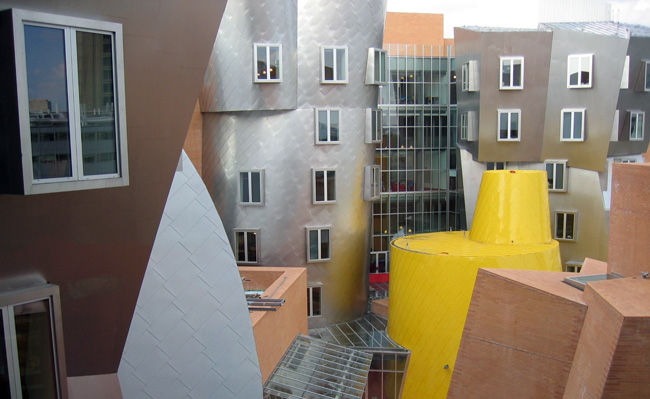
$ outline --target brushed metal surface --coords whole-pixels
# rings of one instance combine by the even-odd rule
[[[369,248],[370,203],[362,200],[363,166],[374,164],[374,145],[364,143],[365,108],[376,108],[378,88],[364,85],[368,48],[381,46],[386,0],[320,1],[287,2],[297,7],[297,51],[283,50],[284,54],[297,60],[297,94],[293,95],[296,109],[283,111],[264,109],[239,112],[210,112],[204,114],[203,176],[232,242],[234,228],[260,229],[261,265],[307,267],[309,284],[323,286],[322,316],[309,319],[311,328],[357,318],[366,310],[367,286],[366,265]],[[347,46],[349,84],[320,84],[320,46]],[[237,202],[237,178],[239,170],[263,169],[265,173],[265,205],[260,207],[240,206]],[[314,145],[314,108],[340,108],[340,144]],[[336,168],[336,204],[312,205],[311,168]],[[327,227],[331,229],[331,261],[307,264],[305,227]],[[239,41],[242,32],[256,29],[260,21],[252,17],[258,11],[230,13],[228,7],[223,20],[238,26],[236,31],[221,30],[217,42]],[[230,70],[232,81],[243,82],[251,77],[245,67]],[[217,53],[217,63],[226,63],[229,53]],[[290,25],[272,25],[277,30],[290,30]]]

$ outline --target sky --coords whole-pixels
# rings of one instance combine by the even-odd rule
[[[445,37],[453,38],[453,26],[490,26],[520,28],[535,28],[539,21],[539,0],[455,0],[451,1],[431,0],[388,0],[387,11],[392,12],[415,12],[444,14],[445,26]],[[608,0],[612,7],[613,20],[621,22],[650,26],[650,0]]]

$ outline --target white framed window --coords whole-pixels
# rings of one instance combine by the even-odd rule
[[[33,194],[123,186],[128,185],[128,163],[122,28],[121,24],[13,9],[12,13],[16,66],[17,93],[22,159],[24,194]]]
[[[487,162],[486,165],[486,170],[506,170],[507,168],[507,162]]]
[[[319,204],[334,203],[336,200],[336,169],[312,169],[312,196],[314,204]]]
[[[629,87],[629,73],[630,67],[629,69],[630,61],[630,57],[628,54],[625,58],[624,65],[621,82],[620,89],[628,89]]]
[[[266,44],[254,43],[254,82],[259,83],[278,83],[282,81],[282,44]]]
[[[368,165],[364,167],[364,183],[363,198],[365,201],[369,201],[379,199],[381,194],[381,167],[378,165]]]
[[[463,63],[461,67],[461,87],[462,91],[468,91],[469,89],[469,63]]]
[[[565,271],[567,272],[576,273],[580,273],[583,263],[584,262],[576,261],[567,261],[565,265]]]
[[[240,171],[238,184],[239,188],[239,202],[243,205],[264,205],[264,170],[252,170],[248,171]]]
[[[561,128],[560,141],[585,141],[585,109],[562,109],[561,114]]]
[[[522,90],[524,82],[524,57],[518,56],[514,57],[500,57],[500,90]]]
[[[576,55],[568,55],[567,78],[567,88],[591,88],[593,83],[593,54],[580,54]]]
[[[348,83],[347,68],[348,51],[347,47],[335,46],[331,47],[321,47],[321,83],[334,83],[343,84]]]
[[[460,116],[460,139],[463,140],[467,140],[468,138],[468,113],[461,113]]]
[[[322,286],[307,286],[307,305],[308,317],[317,317],[322,315]]]
[[[630,133],[629,137],[630,141],[642,141],[644,138],[644,132],[645,112],[641,111],[630,111]]]
[[[554,236],[556,240],[574,241],[576,240],[577,220],[577,212],[557,211],[559,212],[555,212],[555,227]]]
[[[381,109],[373,109],[367,108],[366,111],[365,138],[365,143],[371,144],[372,143],[380,143],[382,140],[382,130],[383,114]]]
[[[3,398],[43,397],[60,399],[68,397],[59,292],[57,286],[47,284],[38,287],[8,292],[0,294],[0,332],[4,338],[0,342],[0,352],[4,355],[2,372],[3,380],[0,389]]]
[[[545,167],[547,172],[548,188],[549,192],[566,192],[567,190],[568,172],[566,164],[567,164],[567,160],[545,160]]]
[[[331,257],[330,227],[311,227],[306,229],[307,251],[307,262],[320,262],[329,261]]]
[[[478,61],[474,60],[471,60],[461,65],[461,87],[462,91],[475,92],[479,90],[479,78]]]
[[[498,109],[498,132],[497,141],[520,141],[521,121],[521,110],[517,109]]]
[[[389,273],[389,251],[374,251],[370,253],[370,265],[369,274],[376,274]]]
[[[378,48],[369,48],[368,53],[368,57],[366,79],[366,84],[382,85],[387,83],[388,79],[387,58],[387,54],[385,50]]]
[[[260,264],[260,252],[259,229],[235,229],[235,253],[238,264]]]
[[[644,61],[645,70],[645,74],[644,91],[650,91],[650,61]]]
[[[634,158],[614,158],[613,161],[615,163],[637,163],[637,160]]]
[[[340,139],[340,109],[315,109],[315,144],[338,144]]]

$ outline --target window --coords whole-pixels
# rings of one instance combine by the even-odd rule
[[[615,163],[636,163],[636,159],[634,158],[614,158],[613,161]]]
[[[374,274],[389,273],[389,251],[377,251],[370,253],[370,268],[369,273]]]
[[[583,54],[579,55],[568,55],[567,82],[569,88],[591,88],[592,84],[593,54]]]
[[[461,87],[462,91],[468,91],[469,89],[469,63],[463,63],[461,69]]]
[[[487,162],[486,165],[486,170],[506,170],[507,168],[507,163],[505,162]]]
[[[559,240],[575,241],[575,234],[577,223],[577,212],[555,212],[555,238]]]
[[[312,262],[327,261],[331,259],[330,237],[330,229],[325,227],[321,228],[307,228],[307,261]]]
[[[279,44],[256,44],[254,46],[254,54],[255,64],[254,81],[260,83],[274,83],[282,81],[281,69],[282,53],[282,46]]]
[[[260,259],[259,252],[260,248],[259,239],[259,230],[253,230],[235,229],[235,242],[237,262],[247,264],[260,264]]]
[[[348,83],[347,72],[347,47],[322,47],[321,58],[321,83]]]
[[[500,57],[500,76],[501,74],[500,87],[501,90],[519,90],[523,89],[524,73],[524,57]]]
[[[579,273],[580,273],[583,263],[584,262],[576,261],[570,261],[566,262],[565,267],[566,272]]]
[[[264,170],[254,170],[252,171],[242,171],[239,175],[239,200],[242,205],[264,205]]]
[[[0,340],[0,397],[5,398],[59,398],[67,397],[67,388],[60,311],[59,291],[57,286],[45,285],[37,288],[27,289],[0,294],[0,332],[3,336]]]
[[[563,109],[561,113],[562,117],[561,126],[561,135],[560,137],[561,141],[584,141],[585,137],[585,109]]]
[[[646,61],[644,62],[645,66],[645,76],[644,91],[650,91],[650,61]]]
[[[625,58],[623,72],[621,82],[620,89],[628,89],[629,87],[629,71],[630,57],[628,54]]]
[[[498,110],[498,141],[520,141],[521,117],[520,119],[521,110]]]
[[[381,194],[381,169],[379,165],[373,165],[369,166],[364,166],[364,185],[363,198],[365,201],[369,201],[379,199]]]
[[[16,71],[17,87],[26,89],[17,92],[20,120],[20,130],[25,194],[30,194],[121,186],[128,185],[128,174],[124,77],[122,38],[122,28],[120,24],[17,10],[12,10],[16,51]]]
[[[567,176],[566,178],[567,173],[566,160],[545,160],[545,165],[547,173],[548,186],[548,190],[554,192],[567,192]]]
[[[340,139],[339,135],[340,129],[340,111],[336,109],[316,109],[315,112],[316,119],[315,134],[315,144],[338,144]]]
[[[476,60],[471,60],[466,63],[462,64],[461,69],[461,87],[462,91],[474,92],[479,90],[478,63]]]
[[[378,109],[366,109],[365,142],[368,143],[380,143],[382,140],[382,110]]]
[[[316,317],[322,315],[321,309],[322,287],[320,286],[307,286],[307,305],[308,317]]]
[[[332,203],[336,201],[336,169],[312,169],[313,193],[313,203],[315,204]]]
[[[629,135],[631,141],[642,141],[644,138],[644,120],[645,112],[639,111],[631,111],[630,114],[630,137]]]
[[[387,78],[386,50],[375,48],[370,48],[368,52],[368,65],[366,77],[366,84],[374,84],[378,85],[387,83],[388,79]]]
[[[461,140],[467,140],[468,138],[468,114],[466,113],[461,113],[460,116],[460,136]]]

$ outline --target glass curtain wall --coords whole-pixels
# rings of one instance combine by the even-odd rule
[[[382,143],[376,148],[376,162],[382,169],[381,198],[375,201],[373,207],[373,229],[372,252],[370,266],[371,282],[381,281],[376,274],[389,273],[388,254],[391,239],[396,236],[461,229],[461,210],[457,171],[458,159],[456,145],[457,112],[455,89],[455,59],[446,55],[451,53],[451,47],[408,45],[388,45],[389,83],[380,89],[379,105],[383,115]]]

